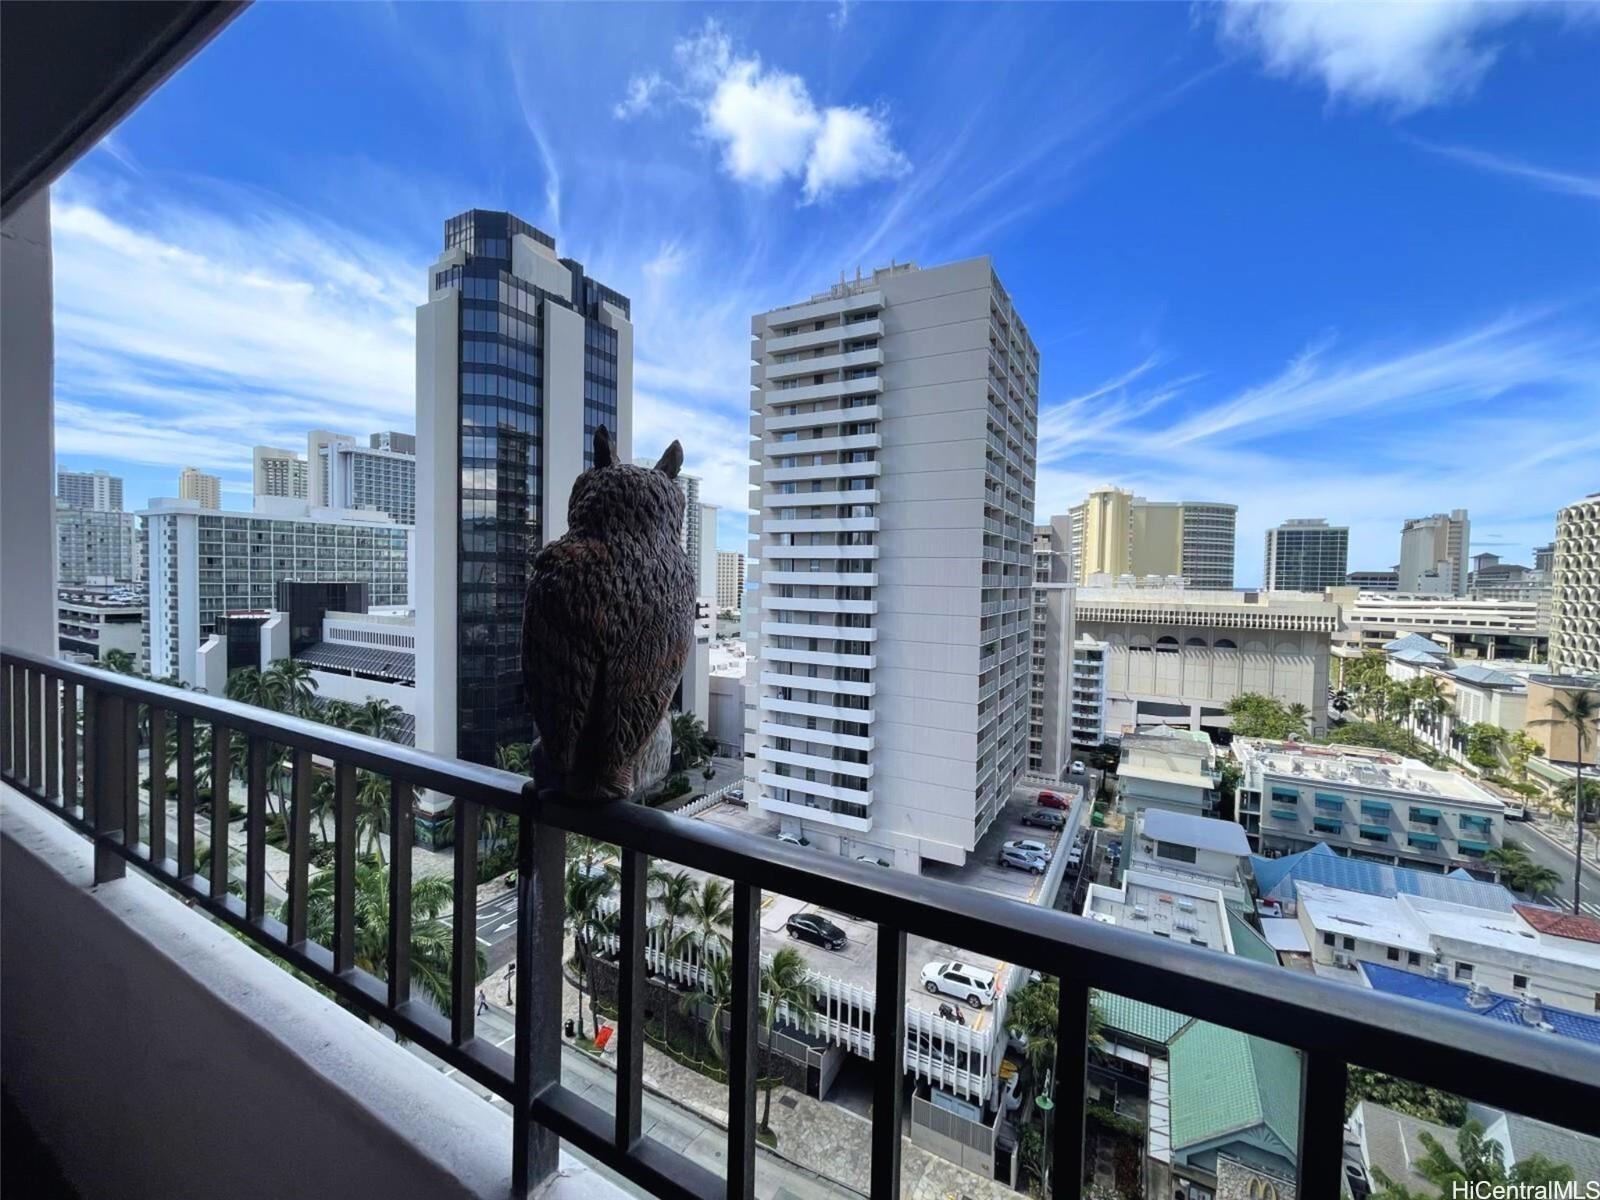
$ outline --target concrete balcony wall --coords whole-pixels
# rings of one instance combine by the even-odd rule
[[[6,974],[0,1020],[6,1086],[84,1200],[224,1194],[232,1200],[278,1200],[293,1196],[418,1196],[504,1200],[510,1188],[511,1118],[298,980],[130,868],[126,878],[94,888],[90,844],[35,803],[5,788],[0,791],[0,871]],[[546,1196],[617,1198],[616,1188],[563,1155],[563,1172]]]

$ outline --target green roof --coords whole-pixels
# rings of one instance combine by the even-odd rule
[[[1171,1089],[1171,1143],[1176,1151],[1230,1134],[1264,1126],[1293,1154],[1297,1152],[1300,1087],[1300,1057],[1289,1047],[1206,1022],[1195,1021],[1173,1039],[1169,1049]]]
[[[1258,932],[1238,915],[1230,905],[1228,912],[1228,918],[1235,955],[1273,966],[1279,966],[1277,954]]]
[[[1106,1029],[1157,1044],[1166,1044],[1181,1029],[1192,1020],[1189,1016],[1108,992],[1096,991],[1093,995],[1093,1002]]]

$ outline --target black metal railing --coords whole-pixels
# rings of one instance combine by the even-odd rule
[[[575,806],[506,771],[450,760],[259,708],[21,653],[4,652],[0,665],[0,776],[93,839],[96,883],[120,878],[129,862],[511,1104],[514,1118],[513,1184],[521,1196],[554,1172],[561,1138],[659,1196],[707,1199],[754,1194],[760,913],[763,888],[877,923],[876,994],[897,998],[875,1010],[870,1195],[883,1200],[899,1196],[904,1084],[906,936],[915,933],[1059,976],[1057,1102],[1050,1155],[1058,1196],[1076,1195],[1081,1177],[1091,988],[1110,991],[1293,1047],[1303,1054],[1298,1190],[1301,1200],[1334,1200],[1340,1189],[1347,1069],[1357,1064],[1587,1133],[1600,1135],[1600,1048],[1160,939],[960,887],[828,857],[634,805]],[[652,856],[727,878],[734,888],[727,1173],[725,1180],[641,1132],[647,881]],[[620,846],[617,1103],[612,1114],[561,1085],[560,1067],[565,861],[569,832]],[[485,806],[518,819],[515,1035],[511,1054],[475,1034],[477,830]],[[452,799],[456,816],[449,1015],[413,993],[410,969],[410,807],[418,787]],[[356,771],[388,778],[390,852],[387,979],[379,980],[355,962]],[[308,939],[310,784],[315,770],[331,770],[334,782],[334,918],[329,946]],[[267,762],[273,744],[290,749],[292,782],[285,829],[290,864],[282,922],[265,910]],[[243,744],[247,798],[242,899],[230,891],[228,787],[214,786],[208,815],[196,804],[197,727],[209,727],[212,782],[230,779],[230,756]],[[151,796],[161,797],[167,780],[166,728],[176,721],[176,827],[170,839],[165,802],[140,806],[139,746],[148,743]],[[196,817],[210,817],[209,870],[196,872]]]

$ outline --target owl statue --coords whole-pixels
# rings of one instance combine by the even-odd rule
[[[675,481],[684,458],[680,443],[674,440],[653,469],[617,462],[609,435],[603,426],[594,431],[593,466],[576,477],[570,496],[567,533],[540,549],[532,565],[523,618],[522,655],[530,712],[539,736],[534,771],[542,786],[559,788],[577,800],[621,800],[634,790],[634,764],[667,710],[691,647],[695,600],[695,577],[679,540],[686,500]]]

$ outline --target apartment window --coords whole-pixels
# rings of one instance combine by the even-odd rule
[[[1157,842],[1156,853],[1158,857],[1180,862],[1191,863],[1196,862],[1196,851],[1193,847],[1164,842]]]
[[[1413,951],[1407,951],[1407,966],[1416,966],[1420,965],[1420,953]]]
[[[1322,938],[1323,944],[1329,947],[1335,946],[1335,935],[1330,932],[1322,932]]]
[[[1398,962],[1400,958],[1400,952],[1398,948],[1392,947],[1388,947],[1386,951],[1388,960],[1394,962]]]
[[[1458,962],[1455,964],[1454,977],[1458,980],[1471,980],[1473,977],[1473,965],[1465,962]]]
[[[1512,986],[1514,990],[1525,990],[1528,986],[1528,977],[1523,974],[1513,974],[1512,979]]]
[[[1355,949],[1355,939],[1350,936],[1344,936],[1342,940],[1342,946],[1345,951],[1352,951]]]

